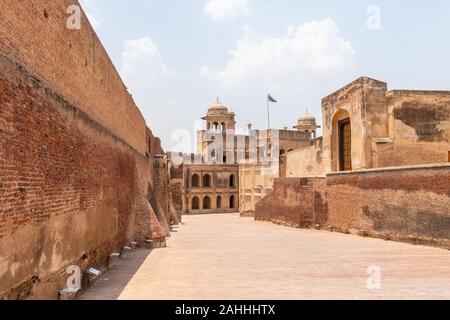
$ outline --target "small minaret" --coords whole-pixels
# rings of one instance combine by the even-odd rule
[[[206,127],[208,131],[221,132],[227,132],[232,131],[234,134],[235,128],[235,113],[230,109],[221,103],[218,97],[217,97],[216,101],[210,106],[205,117],[201,118],[206,121]]]

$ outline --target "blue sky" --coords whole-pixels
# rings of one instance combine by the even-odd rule
[[[250,119],[255,128],[266,128],[265,98],[268,91],[280,101],[271,108],[272,127],[294,126],[297,118],[307,109],[321,121],[321,98],[360,76],[368,76],[388,82],[389,89],[450,89],[450,43],[448,36],[450,29],[450,1],[436,0],[431,2],[398,0],[383,1],[267,0],[113,0],[83,0],[82,4],[100,38],[154,133],[161,137],[166,150],[179,149],[171,135],[179,129],[194,131],[194,121],[199,120],[217,96],[237,113],[238,127],[244,128]],[[375,23],[380,28],[368,29],[368,20]]]

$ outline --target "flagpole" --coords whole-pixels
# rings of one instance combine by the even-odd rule
[[[269,93],[267,96],[267,108],[268,124],[268,130],[270,130],[270,117],[269,102]]]

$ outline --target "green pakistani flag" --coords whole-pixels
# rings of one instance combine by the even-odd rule
[[[269,94],[268,93],[267,108],[268,124],[268,129],[270,129],[270,116],[269,107],[269,103],[275,103],[279,102],[275,99]]]
[[[269,94],[268,95],[268,101],[272,103],[276,103],[279,102],[275,99]]]

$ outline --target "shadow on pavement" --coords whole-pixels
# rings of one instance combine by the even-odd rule
[[[129,253],[127,257],[122,259],[114,266],[110,269],[93,285],[85,291],[81,293],[77,300],[117,300],[129,282],[139,269],[144,262],[151,254],[152,250],[146,249],[139,249],[130,253]]]

